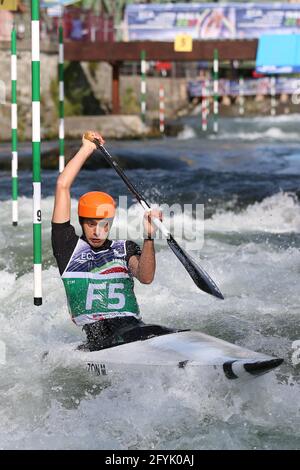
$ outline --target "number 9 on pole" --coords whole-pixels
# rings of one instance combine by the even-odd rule
[[[41,212],[41,183],[33,183],[33,223],[36,224],[40,224],[42,219]]]

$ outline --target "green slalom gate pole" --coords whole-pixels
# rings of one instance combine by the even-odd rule
[[[11,34],[11,119],[12,157],[11,167],[12,181],[12,225],[17,227],[18,223],[18,153],[17,146],[18,148],[17,129],[18,125],[17,118],[17,51],[16,30],[17,29],[13,28]]]
[[[59,29],[59,174],[63,171],[65,166],[64,143],[65,130],[64,127],[64,47],[63,30],[63,26],[60,26]]]
[[[146,120],[146,51],[142,49],[141,54],[141,117],[143,122],[147,121]]]
[[[219,128],[218,124],[219,106],[218,100],[219,96],[218,97],[219,89],[219,63],[218,50],[214,48],[213,72],[213,111],[214,115],[213,130],[216,134],[218,132]]]
[[[34,264],[34,305],[38,306],[42,304],[42,248],[41,225],[41,169],[40,146],[40,48],[39,15],[40,5],[39,0],[31,0],[31,27],[32,49],[32,144],[33,166],[33,232]]]

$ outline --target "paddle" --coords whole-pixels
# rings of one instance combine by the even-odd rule
[[[168,245],[183,265],[199,289],[220,299],[225,299],[217,286],[203,268],[196,264],[196,263],[176,241],[167,229],[159,219],[153,217],[152,221],[161,231],[166,237]],[[107,162],[114,168],[117,173],[125,183],[130,191],[131,191],[146,212],[151,209],[150,205],[146,202],[129,180],[123,171],[105,148],[97,139],[93,139],[88,132],[83,137],[92,141],[96,145],[99,152],[101,152]]]

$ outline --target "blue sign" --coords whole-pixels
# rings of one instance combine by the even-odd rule
[[[256,70],[261,73],[268,74],[291,73],[300,72],[300,34],[294,34],[292,35],[270,35],[262,36],[259,40],[256,62]]]

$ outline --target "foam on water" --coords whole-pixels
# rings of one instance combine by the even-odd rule
[[[248,141],[264,140],[265,141],[272,141],[276,140],[281,141],[299,141],[300,139],[299,133],[295,132],[287,132],[277,127],[270,127],[269,129],[259,132],[244,131],[236,132],[234,136],[235,140]],[[227,132],[222,130],[218,135],[212,134],[208,137],[213,140],[228,140],[232,141],[232,132]]]
[[[27,233],[31,228],[31,201],[23,197],[20,201],[20,226],[17,230],[9,225],[0,227],[0,317],[1,323],[0,340],[6,343],[7,364],[1,366],[0,447],[5,448],[30,448],[191,449],[300,448],[299,370],[291,364],[291,342],[300,337],[298,301],[300,256],[298,247],[283,247],[271,242],[268,236],[299,231],[299,205],[292,195],[280,193],[248,207],[240,213],[219,212],[205,222],[206,234],[204,249],[191,253],[217,282],[226,298],[222,302],[199,292],[175,257],[162,241],[157,257],[157,273],[154,283],[148,286],[136,284],[136,291],[144,321],[199,330],[252,349],[284,358],[286,362],[279,370],[243,384],[222,378],[211,380],[210,371],[201,371],[201,377],[195,371],[179,370],[170,374],[163,370],[141,373],[122,374],[112,380],[96,379],[78,368],[65,369],[62,364],[52,364],[42,360],[44,351],[83,339],[83,332],[69,320],[63,287],[50,249],[50,222],[43,225],[44,240],[43,305],[37,308],[32,303],[31,240]],[[53,198],[43,199],[43,218],[50,220]],[[10,202],[3,202],[0,207],[1,221],[10,219]],[[257,241],[250,232],[262,232],[266,236]],[[250,233],[245,239],[233,238]],[[133,205],[132,214],[139,210]],[[77,206],[73,200],[73,212]]]
[[[247,209],[239,213],[228,211],[219,211],[210,219],[205,222],[205,230],[216,230],[224,232],[256,232],[281,233],[290,233],[294,232],[299,233],[300,229],[300,206],[298,201],[294,194],[282,192],[266,198],[261,202],[248,206]]]
[[[188,126],[184,126],[184,129],[178,134],[177,139],[182,140],[186,140],[191,139],[196,137],[197,135],[195,131],[192,127]]]
[[[285,124],[300,123],[300,114],[294,113],[292,114],[284,114],[273,116],[269,115],[261,116],[250,116],[236,117],[231,120],[235,123],[248,124],[265,125],[270,123],[275,124],[273,123],[280,124]]]

